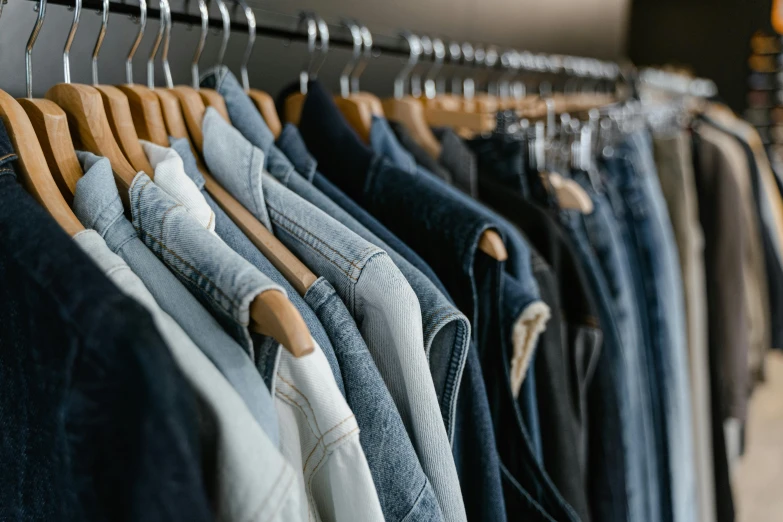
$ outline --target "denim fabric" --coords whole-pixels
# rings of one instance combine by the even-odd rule
[[[422,469],[396,407],[349,312],[332,287],[324,278],[319,278],[307,291],[304,298],[326,330],[335,348],[335,353],[346,387],[345,397],[356,418],[360,431],[360,440],[369,464],[386,520],[393,521],[408,519],[442,520],[442,516],[430,484]],[[203,192],[207,201],[216,213],[216,231],[235,251],[257,266],[255,261],[261,254],[206,192]],[[186,173],[202,191],[204,190],[204,180],[197,168],[194,156],[187,141],[171,139],[172,147],[183,159]]]
[[[297,172],[310,182],[322,193],[344,210],[385,244],[391,246],[391,251],[387,250],[390,255],[398,254],[426,277],[448,301],[452,301],[445,287],[430,266],[415,252],[368,212],[350,198],[317,170],[317,162],[310,154],[297,128],[292,125],[285,125],[277,141],[278,147],[285,153],[295,166]]]
[[[258,218],[268,214],[274,234],[312,270],[332,284],[351,312],[386,383],[410,435],[422,466],[432,485],[447,520],[461,520],[466,518],[455,466],[425,354],[419,304],[415,294],[388,255],[286,188],[270,175],[263,172],[263,152],[251,144],[213,110],[208,109],[203,122],[205,160],[215,178]],[[250,187],[241,193],[235,187]]]
[[[290,283],[258,249],[230,218],[205,189],[205,181],[198,169],[195,158],[187,140],[170,138],[172,148],[182,160],[185,177],[195,182],[198,189],[214,215],[214,231],[229,247],[256,267],[259,271],[285,290],[288,298],[301,315],[311,334],[322,349],[332,369],[333,375],[342,394],[345,395],[342,375],[330,339],[313,311],[296,291]],[[273,366],[265,364],[263,373],[268,385],[273,376]],[[266,354],[268,343],[262,342],[263,349],[261,355]],[[275,359],[266,359],[270,362]],[[257,363],[261,362],[258,358]]]
[[[502,468],[506,508],[510,518],[515,519],[528,515],[546,520],[546,516],[537,503],[538,499],[555,519],[576,520],[576,515],[562,500],[543,471],[538,467],[523,430],[520,416],[510,388],[510,340],[504,338],[500,326],[503,266],[491,260],[488,270],[477,270],[474,261],[483,255],[476,250],[482,232],[499,225],[487,217],[488,211],[457,190],[447,186],[432,175],[411,175],[390,165],[388,161],[374,156],[342,119],[328,94],[317,82],[311,82],[299,127],[307,146],[318,160],[324,174],[413,248],[432,265],[441,280],[445,283],[460,309],[472,318],[474,336],[483,369]],[[519,256],[512,268],[519,269],[526,261],[513,240],[508,253]],[[465,477],[463,487],[468,490],[477,486],[472,477]],[[459,439],[465,421],[458,413],[457,434]],[[491,451],[491,446],[485,446],[476,450]],[[527,257],[528,278],[530,261]]]
[[[592,199],[594,208],[592,213],[583,217],[585,233],[603,273],[619,335],[622,357],[629,385],[628,396],[629,407],[624,416],[625,424],[631,435],[634,445],[628,456],[629,475],[639,481],[634,483],[640,499],[645,502],[647,516],[651,520],[661,520],[667,510],[664,506],[669,502],[669,481],[665,471],[668,466],[665,459],[666,434],[663,430],[661,395],[658,389],[658,383],[653,378],[653,356],[646,348],[641,316],[646,310],[641,301],[637,299],[632,271],[631,255],[626,247],[623,220],[618,221],[607,195],[596,191],[586,172],[575,172],[574,178]]]
[[[123,208],[108,160],[88,153],[79,152],[78,156],[86,173],[77,183],[73,204],[74,212],[85,227],[96,230],[104,239],[111,250],[122,258],[145,284],[162,309],[172,317],[215,365],[239,394],[256,420],[275,444],[280,441],[273,399],[264,380],[243,348],[226,333],[217,321],[142,242],[131,224],[123,214]]]
[[[383,515],[370,471],[359,441],[359,428],[332,375],[332,370],[321,348],[315,342],[315,351],[308,356],[296,358],[286,350],[281,354],[274,381],[282,453],[295,469],[302,469],[298,484],[307,494],[307,519],[383,520]],[[176,202],[141,172],[132,183],[130,193],[134,224],[172,270],[178,273],[212,308],[214,312],[233,322],[236,330],[244,329],[243,336],[248,337],[248,304],[261,288],[279,288],[272,285],[270,280],[189,215],[182,202]],[[205,274],[210,274],[209,284],[204,284]]]
[[[445,192],[455,201],[494,222],[504,235],[509,257],[506,267],[507,272],[517,281],[520,290],[513,295],[518,301],[509,304],[508,313],[513,307],[520,314],[516,316],[516,324],[509,330],[514,332],[512,339],[513,347],[511,373],[511,384],[514,395],[518,396],[524,377],[524,371],[529,365],[538,337],[543,330],[549,317],[548,307],[539,300],[539,293],[533,275],[531,265],[531,253],[528,245],[516,227],[494,212],[458,190],[449,186],[435,176],[415,164],[412,158],[397,141],[387,121],[374,116],[371,131],[370,142],[375,152],[391,160],[395,166],[413,175],[425,177],[432,180],[434,186]],[[503,324],[505,328],[514,318],[510,317]]]
[[[635,132],[615,148],[614,156],[607,160],[609,182],[615,186],[619,195],[618,207],[623,207],[623,213],[617,216],[626,226],[628,248],[637,296],[637,302],[643,305],[642,323],[650,356],[653,383],[661,393],[661,406],[660,425],[666,435],[665,445],[656,449],[665,460],[661,471],[664,500],[661,504],[663,520],[686,521],[696,518],[696,490],[692,432],[683,289],[677,250],[671,223],[655,169],[649,133]]]
[[[336,352],[345,377],[348,404],[353,412],[361,429],[360,438],[370,468],[386,521],[421,520],[443,520],[443,516],[431,485],[422,469],[399,414],[364,341],[350,313],[329,282],[320,277],[308,290],[305,297],[324,325],[337,348]]]
[[[441,412],[450,440],[453,440],[453,421],[457,400],[457,394],[462,377],[470,338],[470,325],[467,319],[435,286],[430,280],[406,260],[334,202],[327,197],[295,171],[291,171],[286,178],[280,179],[283,184],[370,243],[386,251],[405,277],[418,298],[422,313],[422,323],[424,334],[424,345],[436,391],[440,402]],[[279,139],[284,140],[294,127],[286,125]]]
[[[456,391],[458,395],[457,408],[450,423],[453,427],[452,451],[463,488],[463,495],[469,520],[502,521],[506,519],[500,476],[500,465],[494,440],[494,434],[487,396],[475,345],[467,350],[467,360],[462,380]],[[396,245],[393,250],[387,250],[403,272],[407,274],[402,261],[407,261],[419,268],[451,304],[451,299],[440,281],[424,261],[385,227],[319,173],[315,172],[315,161],[309,154],[296,128],[292,126],[285,126],[279,140],[281,149],[286,150],[300,171],[312,176],[314,184],[321,187],[330,198],[358,221],[386,239],[376,245],[381,246],[389,242]],[[394,252],[399,252],[404,259],[394,258]],[[440,395],[441,404],[444,404],[444,395]],[[429,363],[433,367],[432,355]],[[341,222],[346,223],[343,218],[339,218]],[[412,285],[415,291],[418,286]]]
[[[591,520],[587,491],[587,432],[588,424],[587,391],[590,387],[602,340],[602,334],[598,326],[596,299],[587,281],[587,276],[578,261],[574,247],[557,222],[546,210],[528,201],[516,190],[492,179],[499,171],[493,167],[482,173],[479,185],[481,200],[511,219],[522,228],[531,243],[551,265],[552,271],[539,270],[537,280],[544,299],[550,306],[552,317],[540,339],[535,365],[537,396],[542,415],[541,426],[544,468],[566,500],[577,512],[583,522]]]
[[[202,477],[196,400],[146,310],[121,293],[17,182],[13,164],[16,159],[9,137],[0,121],[0,286],[0,317],[4,318],[0,336],[0,416],[3,425],[0,441],[0,519],[12,521],[52,520],[63,521],[206,521],[213,520]]]
[[[85,230],[75,235],[73,239],[91,258],[121,291],[138,302],[149,312],[184,376],[198,397],[202,453],[205,473],[209,475],[210,493],[218,520],[279,521],[296,520],[304,505],[304,492],[295,486],[296,475],[269,437],[262,430],[240,398],[225,379],[174,320],[160,308],[144,284],[120,257],[112,253],[101,236],[94,230]]]
[[[453,175],[447,168],[438,163],[437,159],[432,157],[429,152],[419,145],[403,124],[391,120],[389,123],[399,142],[413,157],[416,163],[434,174],[439,178],[453,186]]]
[[[208,307],[226,329],[237,341],[246,345],[254,356],[263,376],[276,366],[279,354],[279,344],[265,338],[252,338],[248,330],[250,322],[250,305],[257,296],[266,291],[286,292],[248,262],[229,248],[214,234],[203,228],[184,206],[154,184],[146,174],[140,173],[135,177],[130,189],[131,207],[134,228],[145,243],[204,305]],[[274,390],[273,382],[269,389]]]
[[[456,406],[457,392],[464,368],[466,353],[470,335],[468,321],[425,276],[366,229],[338,206],[301,178],[291,161],[274,145],[274,137],[236,79],[227,68],[221,68],[208,78],[220,78],[217,87],[226,100],[228,111],[235,126],[250,143],[264,153],[267,171],[299,195],[321,209],[367,241],[387,251],[417,295],[421,309],[425,348],[449,440],[453,439],[453,417]],[[303,172],[314,172],[315,166],[298,136],[285,137],[296,129],[288,124],[280,137],[282,142],[288,142],[292,152],[297,149],[296,139],[298,143],[300,162],[308,165]],[[256,205],[262,216],[265,212],[261,205]]]
[[[453,174],[453,185],[474,198],[478,198],[478,168],[476,156],[466,143],[450,128],[432,129],[442,146],[438,161]]]

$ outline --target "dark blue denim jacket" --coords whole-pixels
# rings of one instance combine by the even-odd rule
[[[0,316],[6,319],[0,332],[0,415],[3,425],[0,447],[0,520],[89,520],[210,521],[212,517],[203,481],[195,399],[145,309],[120,292],[17,182],[12,162],[17,159],[4,127],[0,121],[0,283]]]
[[[473,319],[474,337],[483,369],[503,473],[505,501],[509,516],[516,519],[524,512],[546,521],[546,514],[535,501],[542,500],[545,509],[557,519],[576,520],[576,515],[564,502],[538,465],[525,434],[518,407],[512,396],[509,378],[509,341],[501,333],[503,269],[501,264],[476,269],[482,256],[477,249],[480,236],[486,230],[500,227],[487,210],[457,190],[425,175],[413,176],[393,167],[386,159],[375,156],[364,146],[336,109],[329,94],[316,82],[311,82],[299,127],[310,151],[318,160],[324,174],[407,243],[431,265],[449,290],[459,308]],[[512,240],[509,250],[513,265],[510,272],[521,272],[530,278],[530,256],[524,257],[525,245]],[[465,476],[465,495],[480,494],[473,479],[474,475]],[[494,449],[485,442],[471,451],[484,451],[488,459]],[[531,294],[538,294],[533,280]],[[458,414],[458,437],[461,428]]]
[[[441,520],[442,516],[430,484],[422,469],[397,409],[351,316],[331,285],[323,278],[319,278],[308,290],[303,298],[314,312],[325,329],[333,345],[346,391],[344,396],[355,415],[360,429],[360,440],[368,462],[385,517],[389,520],[401,521],[410,516],[416,519]],[[172,148],[182,157],[186,173],[197,185],[215,213],[216,232],[233,249],[261,270],[265,266],[258,261],[265,258],[205,190],[205,181],[198,169],[189,144],[186,140],[171,138]]]

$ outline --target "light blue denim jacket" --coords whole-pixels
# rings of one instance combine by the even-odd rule
[[[315,273],[326,278],[335,288],[352,314],[394,399],[417,451],[421,464],[431,483],[446,520],[465,520],[466,516],[455,465],[426,358],[418,299],[401,273],[383,250],[365,241],[338,222],[292,192],[263,170],[264,153],[252,145],[213,109],[208,109],[202,126],[204,134],[204,158],[211,172],[221,184],[264,224]]]
[[[453,442],[455,413],[458,393],[464,369],[470,338],[470,325],[467,319],[425,275],[371,232],[352,216],[322,193],[302,176],[310,173],[303,170],[297,172],[294,165],[274,144],[274,137],[234,76],[225,68],[220,70],[222,77],[216,86],[225,98],[233,124],[251,144],[265,153],[267,171],[293,191],[370,243],[386,251],[405,277],[418,298],[421,310],[425,349],[449,440]],[[305,154],[310,160],[311,170],[315,169],[314,163],[304,147],[297,147],[293,140],[297,137],[289,135],[296,130],[286,125],[288,151],[295,150],[301,165]]]
[[[129,191],[133,225],[142,240],[204,305],[208,307],[234,339],[253,353],[256,363],[270,390],[274,390],[274,377],[281,346],[271,338],[255,335],[251,336],[248,329],[250,322],[250,306],[255,297],[264,291],[275,290],[285,293],[282,287],[273,282],[240,256],[227,247],[218,236],[203,227],[186,209],[153,183],[145,173],[139,173],[134,179]]]
[[[279,433],[274,403],[268,389],[249,356],[225,331],[215,319],[190,293],[164,265],[142,242],[131,224],[123,214],[123,208],[109,161],[87,152],[79,152],[78,156],[85,174],[77,183],[73,206],[74,212],[86,228],[93,229],[101,235],[110,249],[124,260],[144,283],[162,309],[174,319],[221,372],[243,400],[254,417],[277,447],[279,443]]]
[[[376,487],[385,518],[389,522],[408,520],[422,520],[437,521],[443,518],[432,488],[423,471],[393,400],[352,317],[330,283],[321,277],[307,290],[304,299],[317,316],[332,342],[345,385],[345,396],[361,430],[360,438]],[[215,213],[216,232],[238,253],[255,265],[261,254],[204,189],[205,181],[198,169],[187,140],[171,139],[172,148],[182,157],[186,174],[194,181]]]

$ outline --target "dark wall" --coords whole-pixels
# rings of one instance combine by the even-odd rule
[[[689,66],[696,75],[713,79],[718,85],[720,96],[736,111],[742,111],[746,107],[747,77],[749,72],[747,62],[750,52],[750,39],[753,33],[760,29],[771,31],[770,17],[772,0],[633,0],[628,37],[629,58],[638,65],[651,65],[674,64]]]

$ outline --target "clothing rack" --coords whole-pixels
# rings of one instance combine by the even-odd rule
[[[552,55],[507,49],[492,63],[477,64],[470,61],[462,61],[458,64],[468,67],[524,72],[572,75],[599,80],[617,80],[621,75],[621,68],[617,63],[582,57],[561,55]],[[307,42],[308,36],[304,28],[300,27],[298,16],[252,8],[256,15],[256,34],[288,41]],[[404,38],[398,35],[394,36],[372,33],[373,42],[372,49],[375,56],[382,54],[404,57],[409,56],[410,50]],[[329,45],[352,50],[354,42],[349,29],[345,25],[327,23],[329,31]],[[201,20],[197,12],[196,1],[186,0],[186,9],[192,8],[193,12],[179,12],[172,10],[170,19],[175,23],[200,26]],[[112,0],[109,4],[109,13],[135,17],[139,15],[138,4]],[[248,24],[240,16],[235,20],[232,12],[231,31],[248,33]],[[83,0],[81,8],[98,11],[102,10],[102,2],[98,0]],[[48,0],[48,5],[57,5],[73,8],[73,0]],[[147,12],[148,19],[161,19],[161,9],[148,7]],[[209,27],[220,30],[223,26],[221,19],[210,17],[208,23]],[[476,49],[496,49],[496,46],[476,46]],[[445,62],[451,65],[458,65],[447,58]],[[0,4],[6,0],[0,0]]]

